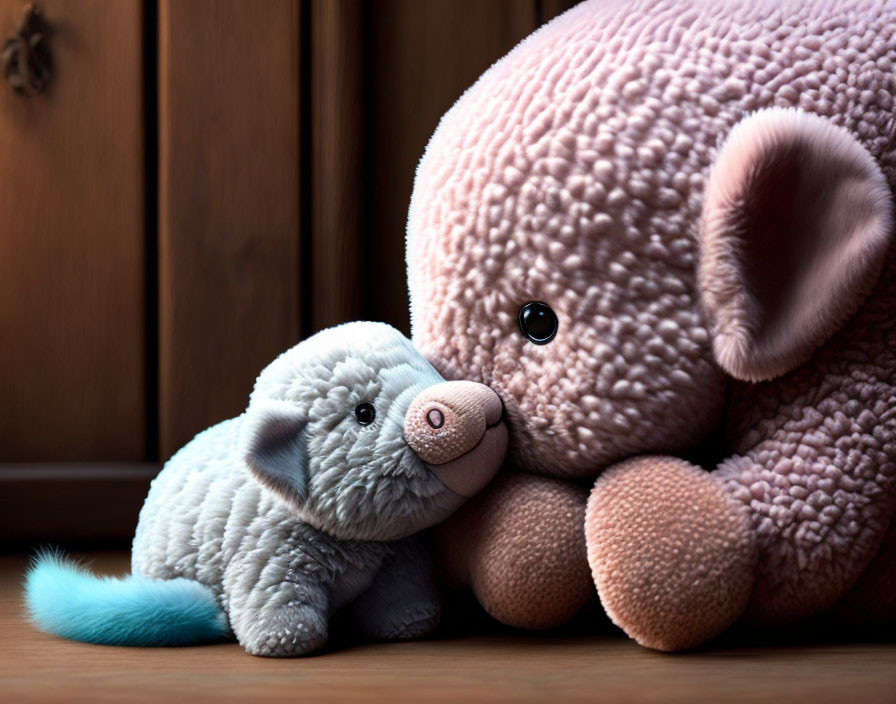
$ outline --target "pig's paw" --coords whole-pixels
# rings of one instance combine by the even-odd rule
[[[497,620],[519,628],[543,629],[561,626],[570,620],[594,594],[586,559],[583,525],[586,494],[581,489],[563,481],[520,474],[500,479],[480,504],[480,537],[470,557],[470,573],[473,590],[483,607]]]
[[[726,495],[709,473],[680,459],[668,457],[641,457],[618,464],[605,472],[596,483],[588,503],[586,518],[586,535],[589,565],[601,600],[608,614],[629,636],[645,646],[665,651],[687,649],[705,642],[730,626],[746,607],[753,586],[756,561],[755,543],[746,511]]]

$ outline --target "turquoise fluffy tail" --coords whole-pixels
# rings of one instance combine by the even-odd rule
[[[74,640],[107,645],[154,646],[188,645],[220,639],[229,633],[226,616],[217,603],[211,590],[197,582],[181,578],[165,581],[131,575],[123,578],[99,577],[80,566],[57,555],[45,553],[38,557],[27,573],[25,587],[26,604],[32,620],[43,631]]]

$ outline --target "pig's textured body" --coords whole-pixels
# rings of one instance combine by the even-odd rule
[[[443,118],[420,165],[409,220],[409,274],[414,342],[445,376],[479,380],[499,392],[512,430],[509,455],[519,469],[547,476],[541,483],[504,481],[462,513],[474,540],[468,553],[451,555],[491,613],[517,625],[549,625],[570,618],[581,603],[585,543],[561,566],[551,557],[582,538],[550,517],[585,511],[584,498],[557,503],[557,483],[571,477],[597,477],[587,523],[587,550],[601,599],[612,617],[638,640],[660,648],[687,647],[712,636],[744,612],[766,623],[788,621],[831,607],[858,582],[851,609],[896,617],[896,577],[883,541],[896,509],[896,275],[889,190],[896,184],[896,3],[858,0],[839,2],[673,2],[588,0],[538,31],[488,71]],[[714,171],[720,152],[739,122],[764,111],[773,126],[742,131],[755,141],[794,128],[820,153],[849,140],[856,172],[866,169],[869,209],[859,247],[847,273],[805,278],[801,259],[814,257],[815,239],[792,244],[752,233],[750,222],[720,218],[743,203],[717,195],[753,175],[736,157]],[[665,494],[697,506],[710,483],[714,510],[731,518],[714,522],[683,514],[677,523],[647,501],[655,471],[682,480]],[[533,346],[518,332],[517,311],[529,299],[549,302],[561,322],[555,340]],[[649,458],[604,472],[610,465],[650,453],[677,454],[719,436],[720,458],[703,472]],[[824,308],[797,325],[751,323],[774,305],[778,291]],[[766,331],[774,345],[793,347],[771,363],[757,351],[752,366],[740,362]],[[754,305],[750,285],[733,292],[727,264],[737,263],[768,298]],[[715,257],[707,234],[726,226],[742,238]],[[817,177],[819,198],[805,197],[793,223],[826,206],[823,176]],[[522,525],[495,508],[515,502],[536,507]],[[726,316],[738,295],[748,323],[733,331]],[[716,558],[733,550],[741,556],[729,568]],[[714,544],[708,526],[731,534]],[[838,229],[837,212],[817,232]],[[846,280],[848,296],[829,292]],[[578,584],[565,592],[543,584]],[[721,614],[701,624],[697,612]]]

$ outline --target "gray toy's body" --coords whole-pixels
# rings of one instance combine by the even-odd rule
[[[367,599],[379,601],[388,595],[378,595],[376,577],[387,556],[396,552],[392,542],[338,540],[296,518],[295,511],[253,477],[237,451],[241,417],[225,421],[201,433],[171,459],[153,483],[141,514],[133,545],[132,573],[165,580],[184,577],[208,586],[226,612],[232,630],[250,653],[268,655],[286,655],[318,649],[326,639],[327,615],[368,591]],[[427,633],[438,623],[439,603],[430,576],[427,556],[420,549],[409,551],[416,559],[405,565],[397,582],[407,589],[406,596],[396,595],[396,604],[404,613],[368,615],[380,621],[385,630],[378,632],[379,622],[364,624],[365,612],[358,610],[362,628],[376,638],[416,637]],[[282,628],[265,622],[267,615],[274,615],[300,593],[305,597],[308,618],[298,617],[291,623],[281,615]],[[411,548],[412,538],[402,542]]]
[[[414,534],[444,519],[489,480],[499,468],[508,442],[500,399],[483,384],[444,381],[403,335],[383,323],[352,323],[320,332],[282,355],[260,374],[246,413],[204,431],[171,458],[154,481],[142,511],[133,545],[132,577],[103,581],[52,556],[44,556],[29,573],[26,594],[33,619],[45,630],[74,639],[100,643],[145,645],[186,644],[232,633],[249,653],[268,656],[302,655],[318,649],[327,641],[328,621],[334,611],[350,604],[355,622],[367,636],[389,639],[422,636],[437,624],[440,611],[430,561]]]

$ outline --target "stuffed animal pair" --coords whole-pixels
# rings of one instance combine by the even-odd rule
[[[445,378],[479,380],[502,397],[510,430],[509,470],[446,524],[441,554],[453,579],[470,585],[487,611],[506,624],[543,629],[569,621],[596,592],[610,617],[637,642],[666,651],[699,645],[743,618],[761,624],[785,624],[830,609],[849,621],[896,621],[896,255],[893,244],[893,190],[896,178],[896,4],[890,0],[587,0],[539,30],[496,64],[444,115],[420,163],[409,216],[408,265],[414,342]]]
[[[542,629],[568,622],[596,592],[608,613],[631,637],[650,647],[672,651],[701,644],[740,619],[780,625],[832,608],[852,622],[896,620],[896,268],[892,190],[896,182],[896,5],[890,0],[587,0],[541,29],[489,70],[443,118],[420,164],[409,216],[408,269],[414,342],[443,378],[480,382],[451,393],[404,342],[377,332],[369,361],[336,333],[335,351],[290,352],[263,374],[246,415],[202,434],[170,462],[151,491],[135,543],[133,581],[105,585],[111,591],[141,589],[171,607],[173,628],[152,631],[138,599],[134,632],[94,631],[105,602],[87,590],[85,632],[69,612],[54,622],[60,571],[78,587],[86,576],[46,561],[33,573],[29,589],[37,619],[51,630],[95,641],[174,640],[191,604],[204,637],[230,628],[251,653],[279,655],[309,652],[324,643],[328,612],[353,599],[360,624],[379,636],[415,635],[430,629],[436,613],[421,551],[411,543],[381,544],[442,519],[491,477],[501,454],[501,401],[510,433],[507,471],[444,524],[440,559],[454,581],[469,584],[490,614],[511,625]]]
[[[132,575],[123,579],[99,578],[57,556],[43,556],[27,575],[26,599],[34,621],[46,631],[88,642],[127,645],[187,644],[234,635],[250,654],[269,656],[299,656],[320,649],[327,640],[329,616],[338,609],[349,609],[359,630],[372,637],[387,639],[419,637],[431,631],[439,621],[440,605],[430,557],[412,535],[442,520],[491,479],[502,463],[507,441],[500,399],[482,384],[460,381],[445,382],[402,334],[382,323],[350,323],[320,332],[280,356],[259,375],[246,413],[203,432],[170,459],[153,483],[141,513],[132,552]]]

